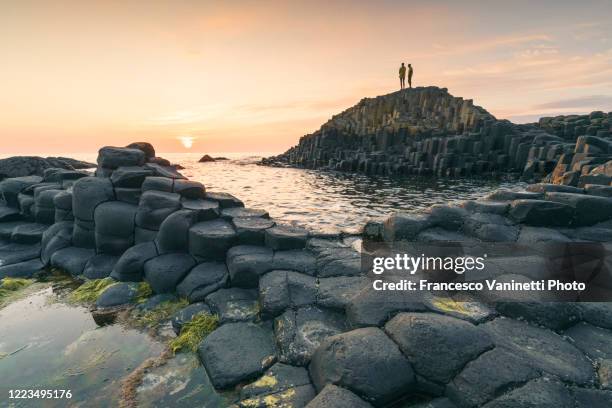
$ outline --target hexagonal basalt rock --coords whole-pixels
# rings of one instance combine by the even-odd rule
[[[140,166],[144,164],[145,160],[145,153],[138,149],[105,146],[99,150],[98,160],[98,164],[102,167],[110,169],[116,169],[122,166]]]
[[[61,269],[75,276],[82,274],[85,267],[90,258],[91,258],[95,255],[95,251],[92,249],[73,247],[66,247],[55,252],[51,258],[51,265]]]
[[[410,364],[400,351],[397,345],[379,329],[369,327],[360,329],[330,337],[321,344],[312,357],[309,369],[315,387],[320,390],[329,383],[348,388],[375,406],[383,406],[391,403],[411,393],[415,382],[415,376]]]
[[[447,316],[428,313],[400,313],[388,322],[385,326],[385,331],[399,346],[401,350],[411,363],[416,373],[431,381],[439,383],[447,383],[468,362],[472,360],[487,350],[493,348],[493,344],[488,335],[476,326],[466,321]]]
[[[327,384],[321,391],[305,408],[327,408],[331,407],[338,408],[372,408],[372,405],[363,400],[347,389],[331,384]]]
[[[298,249],[298,250],[275,251],[273,258],[273,265],[274,269],[279,269],[292,270],[313,276],[316,275],[317,270],[316,259],[313,253],[307,250]]]
[[[285,226],[276,226],[266,230],[265,237],[265,242],[267,246],[275,250],[279,250],[300,249],[305,247],[308,236],[308,232],[305,230],[300,228]]]
[[[276,316],[289,307],[303,306],[315,303],[317,296],[317,287],[315,278],[296,272],[290,271],[274,270],[264,275],[259,282],[259,296],[262,312],[266,316]]]
[[[76,181],[73,186],[72,205],[72,209],[75,217],[84,221],[94,221],[94,209],[101,203],[107,201],[114,200],[114,192],[112,184],[109,179],[93,177],[85,177]]]
[[[138,294],[137,285],[133,283],[117,283],[110,286],[100,295],[96,301],[96,306],[99,308],[115,307],[125,305],[134,302]]]
[[[181,208],[180,199],[180,195],[174,193],[170,193],[153,190],[148,190],[143,193],[140,200],[136,217],[136,223],[139,227],[151,230],[158,230],[162,222],[172,213]]]
[[[203,301],[198,303],[193,303],[187,306],[176,313],[172,318],[171,322],[174,332],[178,335],[181,331],[184,324],[189,322],[198,315],[205,314],[212,314],[210,309]]]
[[[231,208],[227,208],[222,210],[221,215],[224,219],[228,220],[232,220],[234,218],[269,218],[269,213],[262,209],[249,208],[239,207],[233,207]]]
[[[565,193],[552,192],[546,194],[546,200],[552,201],[568,205],[574,209],[576,214],[574,219],[572,225],[577,226],[587,226],[612,219],[612,198],[581,194]]]
[[[273,396],[268,401],[273,402],[275,406],[304,406],[308,401],[314,397],[315,393],[310,381],[307,370],[302,367],[297,367],[281,363],[276,363],[265,372],[258,380],[243,387],[240,392],[241,401],[238,405],[247,407],[260,406],[264,401],[263,406],[270,405],[264,403],[265,396]],[[302,394],[298,391],[303,387],[309,390],[307,399],[303,398],[295,401],[296,394]],[[281,393],[288,390],[292,390],[294,392]]]
[[[184,199],[181,201],[183,209],[190,210],[196,213],[197,221],[208,221],[219,217],[219,203],[212,200],[194,199]]]
[[[176,252],[185,251],[189,246],[189,231],[191,227],[198,220],[195,212],[188,210],[178,210],[169,215],[161,224],[160,228],[155,240],[160,254],[172,252]]]
[[[317,257],[317,262],[318,276],[322,277],[343,276],[357,276],[362,274],[361,255],[351,248],[331,248],[320,251]]]
[[[199,222],[191,227],[189,231],[189,250],[192,255],[200,257],[207,260],[224,260],[227,252],[234,245],[236,238],[236,233],[232,225],[224,220],[218,219],[216,220]]]
[[[177,286],[195,265],[196,263],[191,255],[184,253],[170,253],[158,256],[148,261],[144,265],[144,271],[145,279],[148,281],[155,293],[169,293],[175,291]]]
[[[404,311],[425,311],[428,309],[422,299],[416,298],[411,294],[407,294],[399,291],[375,291],[369,284],[353,297],[350,300],[346,308],[346,312],[348,321],[352,327],[376,326],[380,326],[399,312]]]
[[[570,337],[574,345],[593,360],[607,360],[612,359],[612,331],[591,325],[585,322],[582,322],[572,327],[565,331],[564,335]]]
[[[241,217],[233,217],[232,222],[236,231],[239,245],[263,245],[265,238],[265,231],[275,225],[275,222],[269,219],[258,217],[249,217],[245,218]]]
[[[119,258],[119,257],[111,255],[105,254],[98,254],[89,259],[89,260],[85,266],[83,272],[84,276],[89,279],[100,279],[108,277],[111,273]]]
[[[204,186],[201,182],[179,179],[174,181],[173,191],[179,194],[183,197],[190,199],[201,199],[205,197],[205,190]]]
[[[273,260],[274,255],[272,250],[265,247],[241,245],[230,249],[227,254],[227,264],[232,285],[242,287],[257,287],[259,281],[259,277],[265,273],[274,269]]]
[[[570,206],[565,204],[543,200],[516,200],[512,202],[509,215],[513,220],[527,225],[538,226],[567,226],[572,223],[574,215],[574,209]]]
[[[177,287],[177,293],[182,296],[188,298],[190,302],[194,302],[203,301],[206,296],[227,285],[229,276],[226,265],[220,262],[206,262],[200,264],[193,268]]]
[[[525,361],[516,357],[509,351],[502,349],[494,349],[486,352],[471,362],[447,385],[446,392],[447,396],[460,407],[472,407],[479,406],[493,399],[499,395],[500,390],[509,389],[518,384],[525,383],[540,376],[540,371],[533,367]]]
[[[136,166],[126,167],[120,167],[115,170],[111,176],[111,180],[115,188],[140,188],[142,185],[146,177],[151,176],[154,172],[150,170],[143,167]]]
[[[497,348],[504,349],[513,354],[515,359],[521,359],[538,370],[549,373],[558,377],[562,380],[582,385],[593,383],[595,378],[594,368],[587,358],[575,347],[553,332],[532,326],[526,323],[506,318],[499,318],[486,323],[482,326],[491,336]]]
[[[227,289],[220,289],[206,297],[205,301],[210,307],[213,313],[219,315],[220,323],[244,321],[251,321],[257,319],[259,315],[259,304],[257,298],[257,291],[238,288],[229,288]]]
[[[276,352],[271,331],[251,323],[229,323],[223,325],[205,338],[198,348],[198,354],[215,388],[227,388],[260,375],[276,361]]]
[[[228,193],[220,192],[207,192],[205,197],[211,200],[216,201],[219,203],[220,208],[224,209],[227,208],[240,207],[244,207],[244,203],[240,200],[234,196]]]
[[[346,330],[346,323],[343,315],[339,313],[325,310],[312,306],[308,306],[293,310],[288,310],[274,321],[274,326],[276,341],[279,351],[279,357],[280,361],[296,365],[306,365],[310,360],[317,347],[328,337],[341,333]]]
[[[320,278],[318,282],[317,304],[329,308],[344,310],[346,306],[350,303],[351,298],[361,291],[363,288],[371,283],[367,277],[356,277],[338,276],[340,277]]]
[[[120,258],[113,269],[111,276],[115,279],[121,281],[141,281],[144,273],[144,266],[147,261],[159,255],[156,246],[153,242],[147,242],[145,243],[138,244],[128,249]]]
[[[505,408],[509,407],[520,408],[539,407],[562,408],[575,408],[569,391],[561,382],[547,378],[540,378],[531,381],[506,393],[492,401],[484,405],[483,408]]]
[[[142,192],[153,190],[171,193],[173,189],[174,180],[170,178],[155,176],[146,177],[141,187]]]

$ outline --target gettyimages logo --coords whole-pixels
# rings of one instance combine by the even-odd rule
[[[411,256],[407,254],[395,254],[395,256],[389,257],[377,257],[373,258],[372,272],[378,276],[386,271],[403,271],[413,275],[418,271],[428,272],[437,271],[451,271],[460,275],[473,270],[481,271],[485,269],[485,261],[487,254],[477,257],[469,256],[447,257],[436,256],[436,257],[421,255],[417,257]]]

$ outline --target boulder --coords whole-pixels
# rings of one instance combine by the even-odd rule
[[[532,326],[526,323],[510,319],[499,318],[486,323],[482,326],[490,335],[497,348],[506,350],[513,355],[515,359],[523,359],[531,366],[538,370],[557,376],[562,380],[581,385],[590,384],[594,382],[595,373],[592,365],[580,351],[553,332]]]
[[[552,201],[568,205],[575,210],[575,217],[572,226],[587,226],[612,219],[612,198],[603,197],[583,194],[563,193],[554,192],[546,194],[546,199]]]
[[[244,207],[244,203],[240,200],[234,196],[230,194],[222,192],[206,192],[206,198],[218,202],[221,209],[236,207]]]
[[[0,204],[0,223],[2,223],[20,220],[22,219],[22,215],[19,210],[19,209]]]
[[[265,232],[265,244],[274,250],[300,249],[305,247],[309,232],[301,228],[292,227],[279,225],[268,229]]]
[[[119,257],[111,255],[105,254],[98,254],[89,259],[84,268],[83,273],[84,276],[89,279],[100,279],[108,277],[111,273],[119,258]]]
[[[114,170],[110,178],[115,188],[140,188],[147,177],[152,176],[153,172],[149,169],[137,166],[122,166]]]
[[[0,195],[9,207],[13,207],[16,208],[18,204],[18,194],[27,188],[42,182],[42,177],[34,175],[35,176],[29,175],[33,173],[27,173],[27,175],[19,176],[10,178],[0,181]],[[2,159],[0,162],[0,176],[5,173],[2,169],[2,165],[8,159]]]
[[[316,259],[313,253],[307,250],[298,249],[294,250],[275,251],[273,258],[273,269],[280,269],[291,270],[307,274],[312,276],[316,275],[317,269]]]
[[[330,383],[350,389],[375,406],[383,406],[398,400],[411,392],[415,384],[415,375],[409,362],[401,353],[397,345],[378,328],[369,327],[355,330],[329,337],[318,347],[313,356],[309,368],[311,378],[317,390],[322,390],[326,384]]]
[[[153,176],[149,177],[146,177],[141,187],[142,192],[153,190],[170,193],[173,192],[173,188],[174,180],[171,178],[162,177],[158,176]]]
[[[568,226],[572,223],[574,215],[574,210],[571,206],[561,203],[542,200],[514,200],[511,205],[509,216],[516,222],[534,226],[546,227],[557,226]]]
[[[264,245],[265,239],[265,231],[275,225],[275,222],[269,219],[257,217],[235,217],[231,219],[236,232],[238,243],[242,245]],[[240,208],[239,206],[234,208]],[[226,211],[231,209],[227,209]]]
[[[447,316],[429,313],[400,313],[388,322],[385,326],[385,331],[398,345],[403,354],[407,357],[416,373],[430,381],[441,383],[448,383],[466,364],[494,346],[489,336],[476,326],[466,321]]]
[[[182,179],[178,179],[174,181],[173,191],[179,194],[183,197],[190,199],[203,199],[205,196],[205,189],[203,184],[199,182]]]
[[[96,242],[96,246],[98,253],[106,253],[116,255],[120,255],[134,244],[134,230],[135,226],[134,222],[138,207],[134,205],[118,201],[110,201],[98,205],[95,210],[94,217]]]
[[[55,221],[55,214],[54,197],[63,191],[62,190],[56,189],[47,189],[37,194],[34,195],[35,205],[35,217],[37,222],[44,224],[53,224]]]
[[[369,284],[350,299],[346,309],[347,320],[352,327],[381,326],[399,312],[404,311],[412,311],[416,312],[428,310],[422,299],[400,291],[375,291]]]
[[[264,315],[272,317],[281,314],[285,309],[313,304],[315,303],[317,295],[317,288],[315,278],[293,271],[274,270],[265,274],[259,281],[259,296],[262,312]]]
[[[77,276],[82,274],[87,263],[95,254],[95,250],[91,249],[74,247],[68,247],[57,250],[52,256],[50,262],[53,267],[60,268],[73,276]]]
[[[168,166],[161,165],[154,162],[148,162],[143,166],[146,168],[152,170],[154,175],[157,176],[169,178],[174,180],[181,179],[186,179],[183,175],[177,171],[178,165]]]
[[[106,308],[126,305],[134,302],[138,295],[138,288],[136,284],[123,282],[110,285],[96,300],[96,307],[101,308]]]
[[[215,219],[219,217],[219,203],[215,201],[210,200],[196,199],[184,199],[181,201],[183,209],[190,210],[196,213],[197,221],[207,221]]]
[[[5,277],[20,278],[31,278],[43,268],[44,266],[40,259],[35,258],[30,260],[29,260],[4,266],[0,266],[0,279]]]
[[[58,222],[46,229],[42,236],[41,243],[41,251],[40,255],[42,262],[46,265],[48,265],[52,256],[57,250],[70,246],[72,241],[73,223],[69,222]]]
[[[135,205],[139,204],[142,193],[141,188],[115,188],[116,200]]]
[[[347,389],[331,384],[327,384],[314,399],[307,404],[305,408],[327,408],[331,407],[336,408],[372,408],[372,406]]]
[[[177,292],[180,296],[188,298],[190,302],[196,302],[203,301],[206,296],[226,286],[228,281],[229,275],[225,263],[217,262],[205,262],[194,267],[177,287]]]
[[[136,149],[140,150],[144,153],[146,160],[156,157],[156,153],[154,148],[153,145],[147,142],[133,142],[126,146],[126,148],[131,149]]]
[[[180,195],[174,193],[170,193],[153,190],[147,190],[142,194],[136,215],[136,225],[142,228],[150,230],[158,230],[162,222],[171,214],[181,208],[180,199]]]
[[[385,220],[383,228],[383,237],[385,241],[389,242],[405,240],[410,241],[414,240],[418,233],[423,230],[433,226],[432,222],[428,216],[423,214],[412,214],[397,213],[393,214]]]
[[[83,221],[79,219],[74,219],[74,226],[72,240],[73,245],[79,247],[86,248],[95,249],[96,245],[95,238],[95,226],[94,221]]]
[[[208,162],[215,162],[216,160],[214,158],[207,154],[205,154],[197,161],[201,163]]]
[[[37,244],[32,245],[28,245],[12,243],[8,243],[0,248],[0,265],[5,266],[19,263],[30,260],[39,258],[40,256],[41,246]]]
[[[99,152],[97,162],[99,166],[110,169],[116,169],[123,166],[142,166],[145,162],[145,153],[141,150],[137,148],[126,148],[106,146],[100,149]]]
[[[341,247],[337,248],[329,248],[319,251],[316,261],[316,265],[318,272],[318,276],[322,277],[343,276],[358,276],[362,274],[362,264],[361,255],[352,248]]]
[[[501,390],[514,388],[518,384],[523,384],[540,376],[540,372],[526,361],[515,357],[512,353],[504,349],[496,348],[481,355],[467,365],[446,387],[446,394],[458,407],[471,407],[480,406],[498,396]]]
[[[265,273],[274,269],[273,260],[273,252],[270,248],[256,246],[240,245],[230,249],[227,254],[227,264],[231,282],[233,286],[246,287],[257,287],[259,281],[259,277]]]
[[[37,177],[41,179],[46,169],[55,168],[61,168],[69,170],[91,168],[95,167],[95,164],[84,162],[69,158],[59,157],[47,157],[47,158],[32,156],[15,156],[0,160],[0,179],[5,178]]]
[[[226,221],[218,218],[217,220],[205,221],[200,222],[192,226],[189,231],[189,250],[192,255],[208,260],[224,260],[227,252],[234,244],[236,239],[236,233],[232,225]]]
[[[327,338],[346,331],[346,324],[344,316],[337,312],[328,311],[314,306],[307,306],[296,309],[289,309],[276,319],[274,325],[275,337],[279,352],[279,361],[300,366],[308,364],[317,347]]]
[[[144,266],[146,262],[158,255],[157,246],[152,242],[147,242],[145,243],[137,244],[130,248],[120,257],[112,271],[111,277],[119,281],[141,281],[144,273]]]
[[[254,290],[250,290],[238,288],[230,288],[226,289],[220,289],[207,296],[205,300],[210,307],[213,313],[218,314],[221,325],[227,322],[250,321],[255,320],[259,315],[259,305],[257,299],[257,292]]]
[[[161,224],[159,231],[156,237],[156,243],[160,254],[185,251],[189,248],[189,231],[193,224],[197,221],[197,217],[196,213],[190,210],[179,210],[169,215]]]
[[[252,379],[260,375],[276,361],[276,351],[273,340],[272,333],[268,330],[252,323],[231,323],[223,325],[205,338],[198,348],[198,354],[215,388],[220,389],[231,387],[241,382]]]
[[[144,267],[144,275],[146,280],[151,286],[155,293],[168,293],[175,292],[177,286],[195,265],[196,263],[191,255],[184,253],[167,253],[153,258],[145,262]]]
[[[318,283],[317,304],[327,308],[338,309],[344,311],[346,307],[350,302],[351,298],[360,292],[365,287],[372,283],[367,277],[353,277],[341,276],[337,277],[322,278],[318,279]]]
[[[85,221],[94,221],[94,211],[97,206],[103,202],[114,200],[114,192],[112,183],[109,179],[92,177],[86,177],[77,180],[73,186],[73,196],[72,209],[75,217],[80,220]]]

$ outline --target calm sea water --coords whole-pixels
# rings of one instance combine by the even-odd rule
[[[249,207],[266,209],[272,217],[282,222],[303,226],[321,232],[353,231],[361,228],[368,219],[385,217],[395,211],[413,212],[422,210],[434,204],[477,198],[501,186],[517,188],[517,183],[501,183],[495,180],[479,179],[394,178],[298,169],[265,167],[256,165],[264,154],[208,153],[214,156],[225,156],[231,160],[211,163],[198,163],[202,153],[159,153],[159,155],[185,167],[182,173],[191,179],[202,182],[209,191],[224,191],[236,195]],[[95,162],[96,153],[85,155],[71,155],[76,158]]]

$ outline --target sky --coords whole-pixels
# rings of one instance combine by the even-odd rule
[[[542,116],[612,109],[612,1],[496,1],[357,1],[236,1],[60,1],[0,0],[0,155],[13,154],[93,152],[103,145],[125,145],[133,141],[150,141],[160,152],[281,152],[296,144],[300,136],[313,132],[331,116],[357,103],[360,99],[390,93],[398,88],[397,70],[402,61],[414,66],[413,86],[445,86],[453,95],[471,99],[499,118],[528,123]]]

